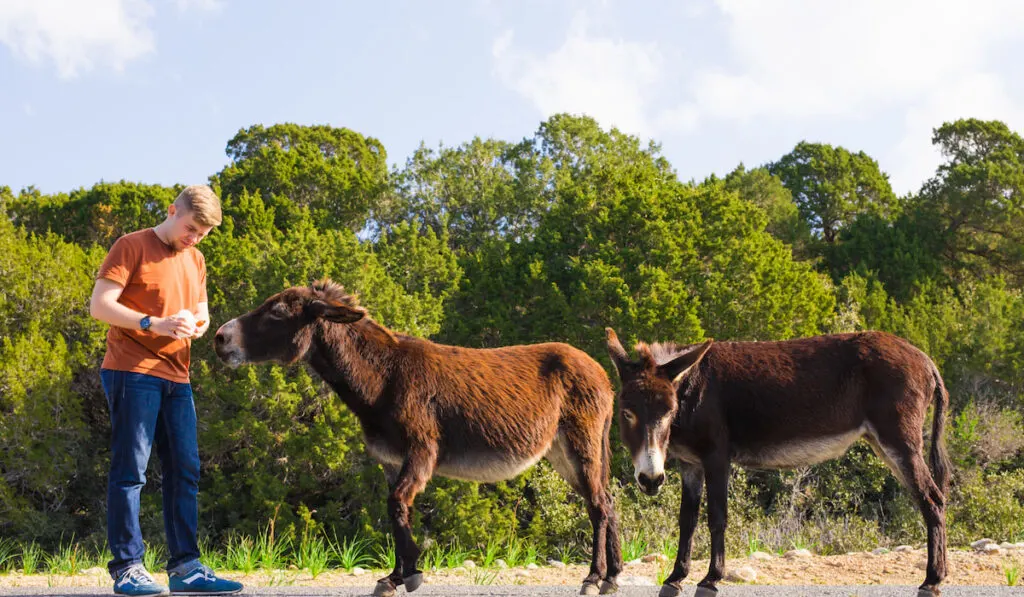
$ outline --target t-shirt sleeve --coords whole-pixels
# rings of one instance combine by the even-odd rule
[[[202,253],[198,253],[199,289],[200,296],[199,303],[208,302],[208,297],[206,285],[207,280],[207,276],[205,258]]]
[[[104,278],[115,282],[122,286],[126,286],[138,262],[138,251],[122,237],[115,241],[100,267],[96,279]]]

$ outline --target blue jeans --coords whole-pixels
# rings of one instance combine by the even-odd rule
[[[200,467],[197,440],[197,422],[191,386],[140,373],[101,369],[101,379],[108,403],[111,423],[111,460],[107,498],[108,543],[113,557],[107,567],[114,578],[131,565],[143,561],[144,547],[139,521],[141,490],[147,480],[145,474],[154,443],[162,465],[163,508],[165,531],[170,554],[168,570],[197,561],[200,555],[197,542],[198,508],[197,496]]]

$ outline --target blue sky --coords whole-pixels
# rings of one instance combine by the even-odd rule
[[[819,141],[865,151],[877,159],[898,193],[916,191],[942,159],[930,145],[931,128],[960,117],[997,118],[1024,132],[1024,3],[1013,0],[854,0],[696,0],[681,2],[570,0],[380,2],[228,0],[0,0],[0,184],[17,190],[32,184],[48,194],[117,179],[164,184],[202,182],[226,165],[225,144],[242,127],[283,122],[347,127],[384,142],[391,164],[401,165],[420,143],[456,145],[479,135],[515,141],[531,135],[548,115],[562,111],[592,115],[602,123],[656,142],[684,180],[726,173],[741,162],[751,167],[782,156],[801,140]]]

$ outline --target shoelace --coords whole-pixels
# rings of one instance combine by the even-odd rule
[[[128,581],[138,584],[151,584],[155,582],[153,578],[146,569],[140,566],[133,566],[126,571],[121,580],[122,583]]]

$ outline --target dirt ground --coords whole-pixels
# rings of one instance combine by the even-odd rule
[[[747,558],[726,559],[727,571],[748,567],[756,571],[756,580],[752,584],[779,585],[864,585],[887,584],[898,585],[919,584],[924,578],[925,549],[917,549],[909,552],[893,552],[877,555],[866,552],[835,556],[815,556],[792,559],[776,556],[766,560]],[[502,569],[457,569],[426,572],[426,583],[454,585],[578,585],[587,573],[587,566],[571,565],[564,568],[546,565],[533,569],[516,568]],[[996,555],[983,554],[968,550],[951,550],[948,585],[1007,585],[1006,568],[1016,566],[1017,570],[1024,570],[1024,550],[1019,549]],[[373,586],[374,582],[384,572],[371,570],[356,574],[337,571],[321,573],[315,580],[305,571],[281,570],[276,572],[228,573],[223,575],[241,581],[250,587],[281,586]],[[73,576],[24,575],[18,572],[0,575],[0,588],[80,586],[109,586],[111,581],[103,568],[92,568]],[[670,571],[672,562],[629,562],[619,581],[624,585],[654,585]],[[707,570],[708,560],[694,560],[690,576],[684,583],[695,584]],[[166,582],[166,575],[154,573],[159,582]]]

